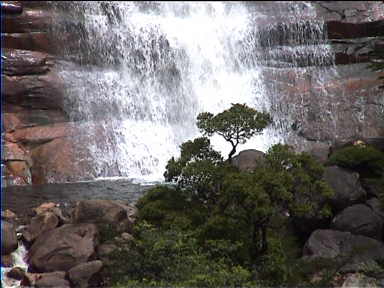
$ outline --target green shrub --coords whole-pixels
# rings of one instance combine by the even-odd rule
[[[357,145],[355,146],[350,146],[337,151],[331,155],[328,161],[328,165],[336,165],[353,170],[359,173],[361,177],[370,178],[380,177],[384,171],[384,153],[372,147],[368,146]]]
[[[111,263],[108,267],[110,277],[109,286],[116,287],[142,287],[146,286],[159,287],[234,287],[245,286],[251,283],[251,273],[247,268],[233,264],[226,255],[217,255],[213,259],[211,254],[205,253],[192,233],[172,230],[162,230],[143,222],[136,226],[135,234],[136,238],[131,243],[130,247],[115,252],[111,257]]]

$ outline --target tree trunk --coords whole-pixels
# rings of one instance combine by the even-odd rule
[[[265,253],[266,252],[268,248],[267,237],[267,231],[266,227],[262,227],[264,228],[261,228],[262,238],[262,242],[261,253]]]
[[[229,154],[228,157],[229,164],[230,163],[232,163],[232,157],[236,152],[236,146],[232,144],[232,149]]]

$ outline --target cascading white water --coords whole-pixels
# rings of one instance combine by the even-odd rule
[[[249,2],[98,2],[52,3],[59,9],[65,8],[72,13],[71,25],[65,26],[66,31],[74,31],[81,36],[68,47],[63,47],[64,59],[72,61],[62,63],[60,74],[67,85],[67,106],[70,117],[84,127],[84,133],[94,140],[87,144],[92,153],[95,167],[94,177],[123,176],[145,180],[161,180],[167,160],[172,156],[177,156],[179,144],[199,135],[195,122],[197,114],[204,111],[217,113],[229,108],[231,103],[244,103],[259,110],[271,111],[275,120],[281,121],[275,127],[266,129],[263,135],[257,136],[238,149],[254,148],[264,151],[273,144],[284,141],[284,134],[276,127],[289,125],[276,108],[276,103],[266,85],[264,64],[293,67],[301,61],[315,65],[324,64],[329,57],[329,50],[326,45],[318,45],[323,39],[322,23],[314,21],[316,14],[309,2],[277,2],[267,7],[274,9],[273,15],[295,23],[285,25],[282,30],[287,45],[276,46],[273,32],[265,34],[269,25],[272,31],[275,26],[270,18],[271,12],[263,13],[262,6]],[[227,155],[231,146],[217,136],[211,139],[215,148]],[[99,131],[104,131],[102,136],[98,137]]]

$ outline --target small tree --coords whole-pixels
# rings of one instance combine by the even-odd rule
[[[232,156],[236,153],[237,144],[243,144],[254,135],[261,134],[262,131],[272,120],[269,114],[265,112],[260,112],[243,104],[232,104],[232,107],[216,115],[208,112],[200,113],[197,118],[197,126],[202,134],[205,136],[211,136],[216,133],[221,136],[233,146],[228,156],[228,160],[231,160]]]
[[[183,192],[189,194],[190,197],[204,202],[209,201],[214,201],[214,195],[218,192],[219,186],[218,188],[219,179],[222,178],[223,171],[222,170],[223,159],[219,152],[215,151],[212,147],[208,138],[204,137],[200,137],[193,140],[187,141],[180,146],[181,150],[181,155],[177,160],[173,157],[168,161],[164,175],[166,181],[177,183],[178,187],[183,189]]]

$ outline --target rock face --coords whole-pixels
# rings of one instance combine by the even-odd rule
[[[336,166],[326,167],[324,174],[324,179],[334,191],[334,195],[331,200],[333,205],[335,209],[340,210],[358,202],[358,201],[363,199],[366,195],[365,190],[361,186],[358,173],[353,173],[346,170],[342,168]]]
[[[331,230],[315,230],[307,241],[303,249],[303,255],[305,259],[310,259],[312,260],[320,258],[331,259],[338,261],[339,264],[343,264],[342,270],[345,272],[354,272],[363,269],[362,263],[368,263],[373,261],[382,259],[384,256],[384,244],[374,239],[358,235],[354,235],[348,232],[344,232]]]
[[[28,261],[30,266],[34,271],[41,272],[66,271],[79,264],[87,262],[87,261],[95,252],[97,229],[94,224],[68,224],[42,234],[35,240],[28,253]]]
[[[6,221],[1,220],[1,225],[1,254],[4,255],[10,254],[18,248],[18,242],[16,232],[14,225]]]
[[[316,17],[295,19],[287,16],[287,9],[279,16],[277,6],[288,4],[263,1],[253,3],[249,1],[244,4],[250,9],[254,8],[265,16],[254,20],[258,28],[260,46],[265,48],[257,64],[264,65],[263,79],[277,127],[283,126],[282,133],[286,134],[286,141],[300,150],[314,151],[320,159],[324,159],[328,147],[339,141],[365,137],[383,137],[384,125],[381,119],[384,97],[379,87],[378,74],[367,69],[367,65],[374,60],[373,53],[383,49],[383,36],[384,8],[381,1],[357,1],[353,2],[331,1],[312,1],[310,12]],[[88,146],[90,139],[78,134],[62,134],[56,138],[29,142],[30,138],[17,137],[17,141],[12,139],[12,135],[31,128],[67,123],[70,119],[66,104],[65,88],[67,83],[63,83],[57,72],[57,56],[62,57],[65,51],[87,50],[79,41],[86,33],[78,28],[78,22],[67,15],[61,15],[52,1],[2,1],[5,13],[2,28],[3,68],[2,75],[4,100],[2,104],[4,120],[6,155],[3,160],[5,164],[6,185],[37,184],[83,180],[99,176],[101,168],[92,166],[93,159],[87,151],[78,151],[79,147]],[[60,25],[71,27],[61,31],[59,36],[52,31]],[[87,60],[96,65],[99,57],[89,54]],[[23,156],[17,159],[8,156],[19,152],[23,150]],[[314,41],[320,30],[325,31],[324,38]],[[110,173],[115,176],[118,168],[113,167]],[[305,52],[312,46],[318,47],[310,53]],[[288,47],[293,53],[284,53],[284,47]],[[109,133],[104,131],[99,139],[107,137]],[[66,10],[75,8],[71,3]],[[38,134],[38,129],[28,131]]]
[[[300,66],[300,69],[285,67],[278,69],[267,69],[265,76],[267,91],[271,91],[270,96],[273,111],[277,114],[277,122],[284,127],[283,131],[287,134],[287,142],[293,144],[297,149],[309,151],[319,144],[330,146],[338,141],[345,141],[368,137],[382,137],[384,130],[382,115],[384,96],[379,87],[383,83],[377,79],[381,74],[374,72],[367,68],[369,64],[375,60],[374,53],[381,51],[384,29],[384,4],[380,1],[356,1],[352,3],[339,1],[313,1],[313,7],[317,16],[312,23],[319,19],[319,26],[324,28],[327,47],[322,46],[320,41],[312,55],[305,59],[305,53],[300,50],[300,46],[312,45],[311,38],[311,28],[300,27],[300,23],[291,23],[285,18],[280,21],[273,16],[268,19],[268,25],[264,25],[262,29],[266,35],[273,35],[271,42],[265,41],[265,46],[272,50],[283,45],[291,45],[297,40],[288,33],[299,25],[298,33],[304,33],[308,42],[303,41],[290,48],[298,50],[297,54],[304,55],[290,61],[288,66]]]
[[[333,220],[330,228],[335,230],[351,232],[352,234],[356,234],[365,236],[373,238],[378,240],[382,240],[382,231],[383,221],[379,216],[375,214],[373,210],[366,205],[361,204],[357,204],[349,207],[345,209],[336,216]]]

